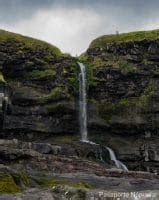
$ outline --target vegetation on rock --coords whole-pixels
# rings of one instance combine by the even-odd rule
[[[60,50],[56,47],[52,45],[49,44],[49,43],[29,37],[14,33],[3,30],[0,30],[0,42],[11,41],[9,42],[14,42],[14,41],[18,43],[18,42],[23,46],[20,46],[20,50],[23,50],[23,48],[44,48],[50,53],[54,54],[58,56],[62,54]]]
[[[74,182],[62,180],[53,178],[54,179],[48,179],[42,178],[44,179],[36,179],[35,181],[40,185],[46,187],[50,186],[50,187],[58,185],[64,185],[73,187],[78,188],[83,188],[92,189],[92,185],[88,183],[84,182]]]
[[[17,185],[16,184],[12,176],[8,174],[2,173],[0,173],[0,193],[15,193],[20,191],[20,187]]]
[[[34,70],[25,74],[24,77],[27,77],[25,78],[29,77],[35,79],[50,78],[54,78],[56,74],[55,70],[51,69],[47,69],[45,70]]]
[[[0,72],[0,82],[5,82],[3,74]]]
[[[113,42],[117,43],[120,42],[124,42],[139,41],[147,39],[152,40],[154,40],[159,39],[159,30],[157,29],[158,30],[146,31],[141,31],[125,33],[119,34],[105,35],[100,37],[96,39],[91,43],[89,48],[101,47],[105,45],[107,43]]]

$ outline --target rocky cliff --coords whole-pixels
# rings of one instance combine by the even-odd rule
[[[141,175],[130,173],[123,174],[105,170],[112,168],[114,165],[110,159],[109,154],[102,146],[108,146],[115,150],[118,158],[126,164],[130,170],[139,170],[153,172],[157,173],[159,169],[159,138],[158,134],[159,120],[159,42],[159,31],[139,32],[125,34],[104,36],[98,38],[91,43],[87,51],[78,58],[74,58],[67,54],[63,54],[58,48],[44,42],[16,34],[0,30],[0,145],[0,155],[1,171],[6,175],[1,177],[15,184],[15,190],[19,191],[19,184],[21,187],[47,185],[51,186],[59,184],[66,185],[71,185],[73,175],[64,178],[69,179],[69,183],[59,181],[54,179],[49,182],[48,178],[52,172],[57,173],[84,173],[88,176],[79,174],[75,185],[90,189],[89,183],[94,181],[94,188],[101,188],[103,183],[106,189],[114,188],[116,183],[121,190],[124,183],[120,181],[121,187],[116,181],[111,180],[109,184],[105,181],[90,178],[87,174],[94,174],[98,176],[120,177],[122,176],[131,177],[133,180],[126,180],[129,185],[127,189],[135,189],[133,184],[134,176],[141,182],[141,189],[147,188],[157,188],[156,184],[158,177],[154,175]],[[78,109],[78,68],[77,61],[83,62],[86,66],[87,70],[88,125],[89,138],[93,141],[102,145],[93,147],[91,144],[83,144],[79,142]],[[88,180],[89,184],[79,182],[79,180]],[[151,183],[151,187],[147,183],[151,179],[155,179]],[[140,180],[145,177],[147,179],[146,183]],[[105,159],[103,164],[100,153]],[[47,180],[43,178],[43,174],[47,175]],[[40,174],[41,180],[36,180]]]
[[[61,53],[59,49],[46,43],[34,39],[3,31],[0,31],[0,58],[1,86],[0,91],[2,96],[7,97],[9,102],[8,107],[8,111],[6,110],[3,116],[3,125],[1,122],[1,136],[3,133],[9,137],[12,133],[16,137],[32,138],[34,133],[52,134],[69,133],[77,132],[77,124],[76,122],[74,90],[73,85],[74,81],[76,64],[75,59],[67,55]]]
[[[144,32],[137,32],[125,34],[103,36],[93,41],[86,52],[80,58],[85,62],[88,67],[88,72],[89,88],[88,92],[89,104],[89,132],[98,135],[94,138],[100,138],[100,141],[115,149],[121,159],[125,160],[131,169],[136,169],[153,170],[153,167],[158,168],[159,155],[158,148],[158,137],[159,111],[158,107],[159,103],[159,37],[159,30]]]

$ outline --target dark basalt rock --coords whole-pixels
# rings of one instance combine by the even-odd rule
[[[95,46],[91,45],[83,57],[85,56],[84,60],[88,66],[92,71],[93,76],[89,77],[92,81],[89,86],[88,97],[89,97],[88,114],[88,123],[89,133],[92,133],[92,139],[102,142],[108,146],[110,146],[116,151],[117,155],[123,162],[127,163],[128,168],[134,170],[158,171],[158,161],[153,160],[158,157],[158,126],[159,122],[158,113],[159,98],[158,97],[159,89],[158,85],[159,81],[158,77],[159,64],[158,59],[159,43],[158,39],[156,40],[126,41],[116,42],[111,41],[101,43],[101,38],[99,38],[99,45]],[[149,139],[145,139],[148,131],[149,133]],[[134,146],[130,146],[132,142]],[[148,158],[145,158],[146,154]],[[140,144],[137,143],[138,140]]]

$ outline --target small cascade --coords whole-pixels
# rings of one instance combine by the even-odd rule
[[[117,168],[122,169],[125,171],[128,171],[128,167],[127,169],[126,165],[124,165],[121,161],[117,160],[116,156],[114,152],[111,148],[107,147],[108,152],[109,150],[110,158],[113,162],[114,161],[115,164]]]
[[[77,64],[78,64],[80,68],[79,79],[79,119],[80,127],[81,141],[85,143],[87,143],[93,145],[100,145],[88,140],[87,127],[87,100],[86,83],[86,72],[85,65],[82,63],[78,62]],[[107,147],[105,148],[109,151],[110,157],[111,160],[114,161],[116,167],[125,171],[128,171],[127,167],[121,162],[122,161],[117,160],[116,156],[114,152],[111,148]],[[99,159],[100,157],[101,162],[105,162],[102,154],[102,150],[101,148],[99,155]]]
[[[120,163],[120,168],[124,170],[125,171],[129,171],[126,165],[120,161],[118,159],[119,165]]]
[[[108,152],[109,151],[110,158],[113,162],[114,161],[115,164],[117,168],[120,168],[120,165],[117,159],[116,160],[116,156],[114,152],[111,148],[107,147]]]

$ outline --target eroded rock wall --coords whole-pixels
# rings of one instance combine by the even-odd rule
[[[1,101],[3,101],[4,97],[8,98],[11,103],[10,106],[10,113],[6,112],[0,115],[4,118],[1,122],[1,136],[6,137],[19,137],[28,139],[32,139],[37,136],[39,138],[41,133],[42,136],[46,137],[50,134],[55,134],[74,133],[78,131],[76,116],[76,104],[74,87],[71,85],[75,83],[76,63],[75,59],[68,55],[63,54],[55,47],[43,42],[14,34],[9,33],[9,36],[5,39],[0,35],[0,63],[1,67],[0,73],[1,81],[5,88],[10,88],[10,93],[6,96],[4,91],[0,89]],[[3,34],[8,34],[8,33],[0,33]]]
[[[88,66],[91,72],[89,76],[90,82],[88,95],[89,99],[89,104],[88,108],[89,112],[89,118],[88,123],[89,131],[96,134],[94,140],[99,140],[115,149],[120,159],[126,162],[131,169],[142,170],[154,170],[158,169],[158,149],[159,145],[158,140],[158,129],[159,119],[158,115],[159,95],[159,45],[159,40],[143,40],[139,41],[132,41],[110,42],[102,43],[102,45],[90,46],[85,55],[82,55],[82,59]]]

